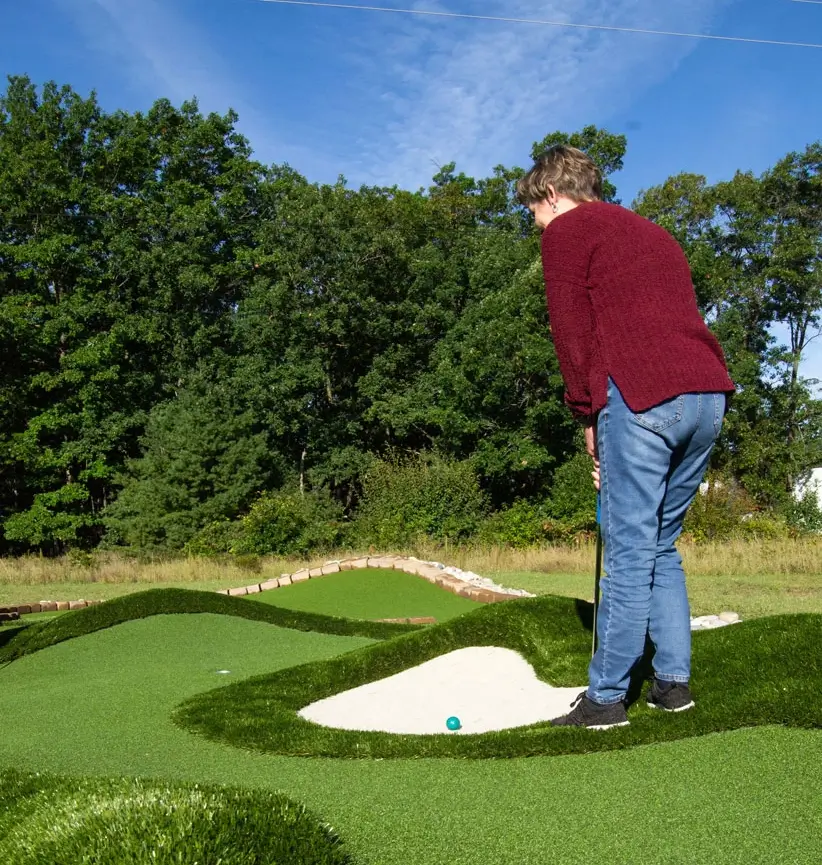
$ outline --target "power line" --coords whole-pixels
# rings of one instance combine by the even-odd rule
[[[517,18],[389,7],[321,2],[313,0],[257,0],[259,2],[322,8],[328,8],[413,15],[457,19],[465,19],[546,26],[652,35],[754,44],[817,49],[822,49],[822,44],[762,39],[694,33],[575,23],[549,20]],[[822,4],[822,0],[794,0],[794,2],[817,2]]]

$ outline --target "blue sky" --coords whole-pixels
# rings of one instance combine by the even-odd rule
[[[290,5],[251,0],[0,0],[1,71],[69,84],[84,95],[93,89],[106,109],[142,110],[162,96],[178,103],[196,94],[204,111],[234,108],[259,160],[289,163],[312,181],[332,181],[342,173],[350,183],[424,187],[440,165],[452,161],[469,175],[486,176],[496,164],[528,166],[531,143],[556,129],[571,131],[591,123],[628,135],[626,167],[615,179],[624,202],[630,203],[638,191],[683,170],[704,173],[711,182],[730,177],[736,169],[763,171],[786,153],[822,138],[822,50],[816,49]],[[822,44],[822,2],[783,0],[409,0],[395,3],[370,0],[371,5]],[[810,350],[802,371],[822,379],[822,338]]]

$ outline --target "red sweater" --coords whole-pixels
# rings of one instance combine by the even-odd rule
[[[721,347],[704,322],[698,309],[688,262],[678,243],[664,229],[623,207],[601,202],[586,202],[556,218],[542,233],[542,256],[551,329],[566,389],[565,400],[574,415],[589,423],[606,402],[607,378],[612,377],[630,409],[638,413],[680,394],[691,392],[732,392],[735,388],[728,374]]]

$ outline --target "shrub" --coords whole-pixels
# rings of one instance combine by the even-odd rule
[[[771,513],[755,513],[743,517],[736,529],[734,536],[744,540],[773,540],[787,537],[792,531],[782,515]]]
[[[790,500],[784,509],[784,514],[787,525],[798,533],[809,534],[817,534],[822,532],[822,511],[819,506],[819,502],[815,488],[807,488],[799,498]]]
[[[709,475],[706,479],[707,488],[703,485],[690,508],[684,521],[683,532],[686,537],[697,543],[726,540],[739,536],[746,531],[742,519],[757,512],[757,507],[753,499],[732,479]]]
[[[474,470],[468,462],[458,462],[430,454],[424,454],[405,461],[395,458],[377,460],[363,478],[363,499],[352,530],[355,542],[397,548],[422,539],[458,541],[476,534],[487,511],[487,503]]]
[[[330,549],[340,542],[342,527],[342,509],[323,491],[305,492],[281,490],[262,494],[241,522],[241,535],[231,544],[230,552],[242,555],[303,555]]]
[[[591,475],[592,467],[592,459],[585,453],[578,453],[556,470],[553,481],[548,506],[549,515],[555,520],[569,526],[577,526],[578,530],[593,529],[596,524],[596,492]]]
[[[183,552],[190,556],[217,556],[230,553],[243,536],[243,524],[241,520],[222,519],[210,523],[203,528],[185,545]]]
[[[546,502],[532,502],[525,500],[517,500],[509,507],[493,513],[483,522],[478,535],[479,542],[485,545],[509,546],[516,548],[522,548],[539,544],[549,539],[550,519]]]

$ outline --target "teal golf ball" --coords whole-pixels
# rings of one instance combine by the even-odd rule
[[[456,731],[460,729],[462,725],[460,719],[455,716],[447,718],[446,725],[449,731]]]

